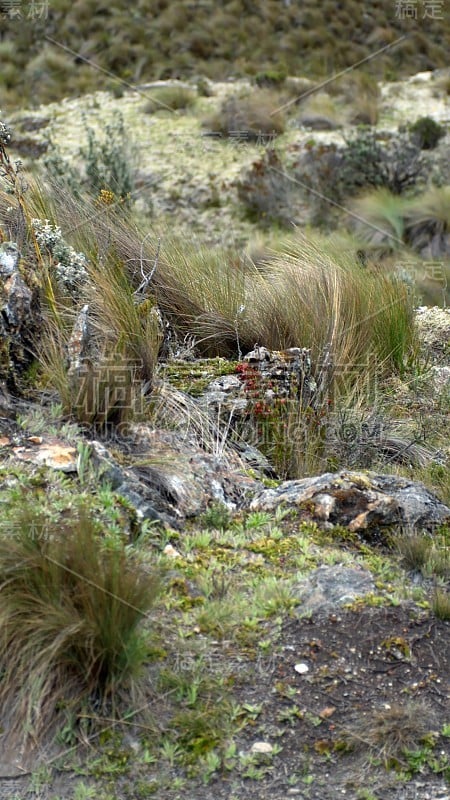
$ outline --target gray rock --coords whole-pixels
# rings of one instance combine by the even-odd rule
[[[293,596],[301,602],[297,609],[301,614],[321,611],[328,612],[338,607],[352,602],[357,598],[373,592],[375,588],[372,574],[363,568],[335,565],[331,566],[322,566],[310,573],[307,578],[293,587]]]
[[[17,271],[20,255],[16,243],[8,241],[0,244],[0,276],[3,280],[13,274],[12,273]]]
[[[130,425],[126,441],[127,467],[120,466],[105,445],[97,440],[90,441],[92,463],[99,469],[100,476],[108,481],[114,491],[129,500],[139,517],[147,519],[157,519],[172,527],[178,527],[187,518],[197,516],[204,512],[213,501],[224,504],[231,512],[242,505],[247,495],[256,491],[262,484],[244,474],[243,463],[238,456],[228,452],[222,459],[205,452],[199,445],[180,434],[154,429],[148,424]],[[113,444],[120,447],[120,441]]]
[[[126,481],[126,470],[120,467],[106,447],[100,442],[96,440],[92,440],[88,442],[90,450],[90,458],[92,463],[97,470],[100,478],[107,481],[112,489],[115,490],[124,485]]]
[[[431,370],[431,376],[435,392],[439,394],[450,391],[450,366],[444,366],[440,367],[435,365]]]
[[[235,391],[239,391],[242,387],[242,383],[240,379],[237,375],[227,374],[226,375],[220,376],[214,380],[208,385],[207,390],[213,392],[219,391],[225,394],[231,393]]]
[[[450,520],[450,509],[420,483],[392,475],[380,475],[370,472],[352,472],[343,471],[300,480],[283,482],[279,487],[258,492],[248,505],[251,511],[273,511],[281,505],[295,508],[302,519],[316,522],[326,528],[341,524],[354,532],[375,531],[395,525],[425,528],[429,530]]]
[[[241,379],[237,375],[227,374],[214,379],[207,387],[199,399],[199,404],[204,408],[213,414],[214,418],[219,414],[221,419],[225,419],[227,415],[240,416],[245,412],[248,404]]]
[[[304,112],[298,119],[299,126],[309,128],[313,130],[324,131],[336,130],[342,126],[336,121],[324,115]]]
[[[31,309],[32,293],[20,276],[18,272],[13,272],[4,284],[4,290],[6,294],[6,300],[1,310],[3,316],[10,328],[18,329],[27,323],[26,321]]]
[[[0,378],[8,379],[8,389],[15,385],[18,374],[25,369],[33,358],[34,336],[38,333],[41,323],[38,293],[27,285],[19,272],[20,252],[15,242],[5,242],[0,245]]]

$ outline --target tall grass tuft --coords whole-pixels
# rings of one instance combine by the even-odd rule
[[[69,704],[76,711],[88,698],[96,697],[100,703],[116,702],[119,690],[136,684],[147,658],[148,644],[141,623],[151,609],[159,590],[159,578],[156,572],[150,573],[135,563],[123,544],[107,549],[93,520],[83,509],[64,524],[44,524],[37,513],[31,512],[19,516],[13,530],[0,536],[0,662],[1,666],[0,703],[11,721],[11,729],[20,736],[38,737],[54,720],[59,705]]]
[[[153,297],[137,296],[123,262],[110,253],[101,262],[92,266],[90,271],[91,283],[90,297],[92,310],[99,333],[104,341],[109,341],[115,354],[123,359],[123,363],[136,365],[138,373],[144,381],[151,381],[161,341],[161,329]]]
[[[422,195],[411,199],[405,213],[406,237],[409,244],[417,250],[427,252],[431,255],[446,256],[446,237],[450,230],[450,186],[442,187],[432,187]],[[433,254],[431,242],[436,246],[440,239],[441,252]]]
[[[241,140],[252,141],[263,141],[265,137],[272,137],[282,134],[285,129],[285,119],[283,113],[278,111],[284,100],[283,96],[279,92],[269,89],[256,89],[251,92],[228,96],[223,102],[220,109],[214,114],[204,121],[204,126],[213,132],[219,133],[225,137],[231,136],[239,132]]]
[[[316,360],[326,346],[330,347],[333,363],[341,370],[354,369],[365,364],[376,364],[386,369],[401,363],[408,353],[414,339],[413,324],[413,307],[404,287],[377,273],[365,270],[354,257],[337,248],[334,254],[329,246],[325,251],[319,242],[300,238],[297,243],[290,244],[287,252],[276,256],[257,291],[249,322],[254,328],[255,340],[273,349],[280,349],[291,346],[310,347]],[[394,334],[398,326],[398,338]]]
[[[402,248],[405,223],[405,212],[408,204],[405,198],[392,194],[387,188],[381,187],[357,198],[352,205],[352,210],[359,219],[351,221],[359,236],[369,245],[394,250]]]
[[[326,345],[331,345],[334,363],[341,365],[383,362],[385,368],[402,365],[413,339],[413,307],[405,287],[361,266],[356,257],[329,242],[325,249],[320,241],[301,237],[285,242],[262,272],[236,249],[199,247],[196,243],[168,234],[162,236],[158,264],[149,287],[159,307],[170,319],[177,332],[195,336],[198,351],[211,355],[233,356],[251,350],[256,342],[271,349],[282,349],[293,346],[310,347],[316,359]],[[138,326],[130,300],[141,279],[140,264],[144,264],[146,273],[151,271],[157,250],[157,237],[141,231],[133,218],[107,209],[100,213],[87,200],[82,204],[58,195],[61,202],[58,221],[63,231],[71,227],[73,234],[66,237],[77,251],[85,252],[95,266],[92,275],[97,313],[129,346],[135,355],[148,339],[148,333]],[[99,260],[98,254],[114,253],[113,261]]]

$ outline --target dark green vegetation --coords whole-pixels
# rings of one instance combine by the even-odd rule
[[[9,110],[18,102],[44,102],[106,86],[117,88],[115,76],[132,84],[157,79],[206,76],[215,79],[253,75],[261,86],[280,82],[286,73],[322,77],[351,65],[407,34],[407,39],[375,59],[372,65],[376,77],[390,79],[417,72],[446,66],[446,44],[449,34],[449,19],[443,8],[437,18],[424,14],[422,4],[417,4],[417,19],[403,19],[396,12],[397,4],[389,0],[379,0],[370,4],[349,0],[338,4],[330,0],[280,4],[279,0],[267,0],[263,4],[234,0],[218,4],[210,0],[194,3],[184,0],[145,0],[131,6],[123,0],[112,5],[91,0],[53,0],[48,6],[48,19],[10,19],[6,13],[0,14],[0,56],[2,63],[0,78],[0,104]],[[92,60],[112,75],[93,71],[84,60]]]

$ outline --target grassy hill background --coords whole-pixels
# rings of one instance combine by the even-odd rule
[[[325,76],[355,63],[405,35],[406,39],[370,62],[369,68],[375,78],[391,80],[423,70],[432,70],[446,66],[446,43],[450,34],[450,17],[435,3],[433,17],[430,3],[416,3],[417,18],[402,19],[402,4],[387,0],[361,3],[356,0],[337,2],[330,0],[297,2],[273,0],[258,3],[247,0],[231,0],[219,4],[211,0],[175,0],[142,0],[131,5],[124,0],[109,3],[92,0],[52,0],[42,18],[23,2],[20,16],[12,17],[9,2],[0,3],[0,105],[8,111],[19,104],[41,103],[114,85],[114,75],[133,84],[158,79],[204,76],[215,80],[252,75],[268,70],[317,77]],[[112,75],[96,71],[82,59],[90,59]]]

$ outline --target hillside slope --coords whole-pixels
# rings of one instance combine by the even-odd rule
[[[0,6],[0,102],[3,108],[24,101],[42,102],[114,85],[114,76],[133,83],[150,80],[204,75],[215,80],[252,75],[262,70],[273,69],[317,77],[330,74],[368,57],[387,46],[387,50],[370,61],[370,69],[378,79],[393,79],[422,70],[432,70],[446,66],[446,46],[450,31],[450,22],[442,3],[395,3],[391,0],[363,3],[354,0],[293,3],[289,1],[268,0],[258,3],[247,0],[230,0],[219,4],[209,0],[199,2],[158,0],[142,0],[130,6],[123,0],[110,4],[88,0],[54,0],[39,12],[31,7],[15,13],[6,0]],[[111,75],[93,69],[85,59],[92,61]],[[408,38],[397,45],[396,40],[404,36]]]

